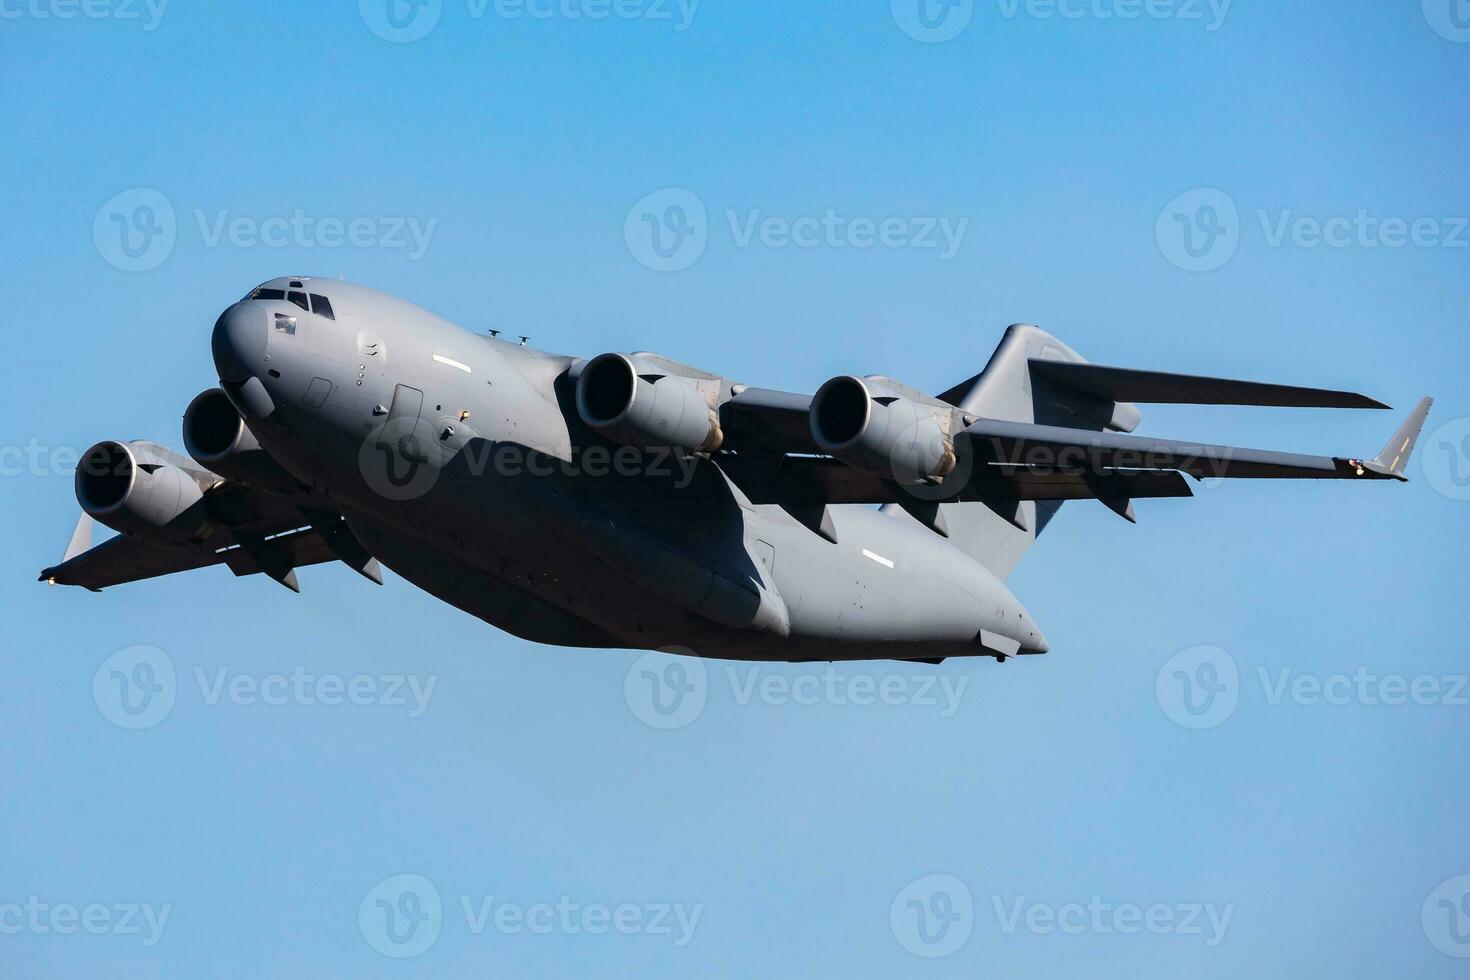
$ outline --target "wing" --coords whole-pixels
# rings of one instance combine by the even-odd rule
[[[821,453],[812,435],[809,419],[813,396],[763,388],[737,386],[731,398],[720,406],[721,425],[729,445],[738,449],[750,449],[789,453]]]
[[[83,515],[63,563],[42,572],[39,580],[55,585],[75,585],[97,592],[110,587],[215,565],[227,565],[236,576],[265,574],[294,591],[300,591],[294,569],[340,560],[371,580],[382,584],[381,569],[350,531],[342,517],[317,493],[302,493],[297,500],[249,489],[239,484],[223,482],[209,490],[202,501],[211,518],[211,532],[197,540],[169,542],[122,534],[91,548],[91,518]]]
[[[720,455],[720,465],[754,503],[775,503],[799,509],[835,504],[912,504],[916,501],[983,501],[1001,510],[1018,501],[1097,499],[1132,520],[1132,499],[1193,496],[1181,473],[1197,478],[1407,480],[1404,469],[1433,401],[1423,398],[1379,454],[1371,458],[1316,456],[1142,437],[1115,432],[989,419],[973,421],[954,437],[968,465],[960,467],[958,478],[918,495],[874,471],[861,469],[820,454],[809,429],[810,396],[746,387],[722,407],[721,418],[732,451]],[[1369,408],[1382,404],[1355,393],[1058,363],[1056,381],[1083,387],[1098,397],[1179,402]]]
[[[1076,472],[1086,477],[1103,477],[1117,470],[1179,471],[1197,478],[1391,479],[1407,481],[1404,469],[1433,401],[1427,397],[1420,402],[1379,454],[1371,459],[1303,455],[1160,439],[1105,432],[985,419],[970,426],[962,433],[975,451],[977,459],[1006,465]]]

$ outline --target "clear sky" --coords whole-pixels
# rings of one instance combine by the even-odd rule
[[[0,241],[6,261],[0,644],[0,974],[18,977],[373,976],[1456,977],[1470,952],[1466,533],[1470,530],[1470,231],[1470,13],[1465,3],[1110,0],[917,2],[591,0],[262,3],[0,0]],[[518,642],[391,577],[381,591],[338,566],[303,571],[304,596],[219,569],[94,595],[33,582],[64,551],[75,517],[70,461],[97,438],[149,438],[179,447],[178,420],[192,395],[213,384],[208,332],[218,312],[261,279],[300,273],[350,279],[400,294],[472,329],[502,328],[558,353],[650,349],[752,383],[808,392],[836,372],[884,373],[936,392],[981,368],[1008,322],[1037,322],[1098,363],[1353,388],[1392,403],[1395,413],[1147,406],[1142,432],[1301,451],[1372,456],[1421,394],[1439,398],[1408,485],[1234,484],[1139,507],[1136,528],[1096,504],[1067,505],[1009,582],[1050,638],[1051,654],[1014,663],[688,669],[703,703],[654,728],[637,653],[564,651]]]

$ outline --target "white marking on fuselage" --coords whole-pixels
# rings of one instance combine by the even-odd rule
[[[895,562],[883,556],[864,548],[861,553],[869,559],[891,569],[895,568]]]
[[[434,354],[433,359],[435,362],[449,366],[468,373],[472,373],[472,369],[466,364],[443,355],[438,354]]]

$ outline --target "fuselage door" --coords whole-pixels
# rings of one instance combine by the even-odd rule
[[[423,391],[404,385],[397,385],[388,416],[380,432],[376,448],[381,451],[385,459],[388,480],[394,487],[411,484],[418,474],[420,467],[429,462],[427,426],[422,422]]]

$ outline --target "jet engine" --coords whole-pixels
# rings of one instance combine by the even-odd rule
[[[204,391],[192,401],[185,413],[183,425],[184,444],[190,456],[207,469],[237,483],[257,489],[287,492],[298,488],[300,484],[263,449],[223,390],[217,388]]]
[[[655,365],[623,354],[607,353],[590,360],[581,370],[576,389],[576,406],[583,423],[606,437],[622,444],[646,448],[679,448],[693,452],[711,452],[724,442],[717,411],[711,406],[718,389],[702,390],[712,383],[671,374]]]
[[[954,470],[957,462],[953,436],[959,424],[957,410],[916,391],[884,377],[837,376],[823,384],[812,400],[810,411],[811,434],[818,447],[854,467],[906,485],[934,484],[940,482]]]
[[[83,456],[76,472],[75,487],[78,500],[85,512],[106,526],[122,533],[187,539],[203,530],[207,522],[202,508],[196,508],[202,497],[201,487],[189,473],[169,463],[151,444],[105,441],[89,449]]]

